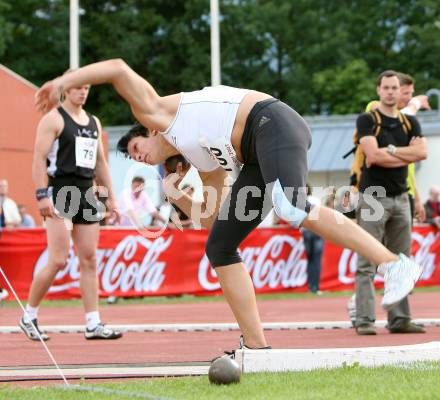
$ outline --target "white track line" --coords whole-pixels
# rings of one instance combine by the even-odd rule
[[[425,361],[440,361],[440,342],[430,342],[414,345],[354,348],[305,349],[261,350],[253,350],[241,349],[236,351],[235,356],[243,372],[258,372],[307,371],[315,369],[341,368],[345,366],[356,365],[367,367],[375,367],[387,365],[395,365],[400,366]]]
[[[121,376],[125,377],[148,376],[175,376],[206,375],[210,366],[195,366],[187,365],[185,366],[152,366],[144,367],[136,366],[130,367],[126,366],[110,367],[93,367],[71,368],[64,368],[63,371],[65,376],[70,379],[73,377],[109,377],[107,376],[116,377]],[[28,378],[33,377],[56,377],[60,374],[53,368],[41,368],[35,369],[24,368],[20,369],[0,369],[0,378],[9,377],[24,377]]]
[[[125,332],[186,332],[209,331],[235,331],[239,330],[237,323],[181,323],[179,324],[145,324],[107,325],[110,327]],[[348,321],[315,321],[313,322],[287,322],[263,323],[264,330],[296,330],[319,329],[350,329],[352,324]],[[39,327],[48,333],[84,333],[84,325],[46,325]],[[440,319],[436,318],[431,318],[427,319],[417,319],[413,321],[427,326],[440,326]],[[1,326],[0,333],[20,333],[21,329],[17,326]],[[375,322],[377,328],[385,328],[387,321],[380,320]]]

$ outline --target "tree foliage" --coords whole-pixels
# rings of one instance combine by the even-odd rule
[[[11,38],[12,25],[4,16],[4,12],[8,10],[9,10],[10,6],[9,4],[1,0],[0,1],[0,57],[3,55],[6,49],[8,42]]]
[[[431,0],[313,0],[220,0],[222,83],[264,91],[282,99],[303,114],[359,112],[375,94],[374,82],[377,74],[386,69],[395,69],[415,75],[418,91],[440,86],[440,1]],[[81,64],[120,56],[140,74],[149,80],[161,95],[197,89],[210,83],[210,13],[208,0],[119,0],[81,0]],[[38,85],[62,73],[68,66],[69,13],[67,0],[0,0],[0,59],[2,63]],[[111,88],[105,86],[93,89],[87,108],[100,116],[105,125],[129,123],[132,119],[128,108]]]

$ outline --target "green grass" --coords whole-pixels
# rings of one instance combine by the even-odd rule
[[[409,368],[382,367],[378,368],[364,368],[352,366],[331,370],[319,370],[311,372],[245,374],[240,384],[225,386],[218,386],[209,384],[207,377],[148,379],[126,382],[99,384],[83,383],[88,387],[115,390],[172,399],[201,399],[205,400],[238,399],[264,399],[327,400],[331,399],[368,400],[377,400],[440,399],[440,363],[418,363]],[[66,391],[55,387],[18,388],[0,384],[0,399],[16,400],[103,399],[110,400],[134,398],[120,394]]]
[[[213,302],[225,302],[223,295],[213,296],[203,296],[183,295],[181,296],[168,297],[166,296],[151,296],[135,298],[127,298],[129,299],[120,298],[117,303],[119,305],[147,304],[169,304],[190,303]],[[258,301],[281,299],[299,299],[316,298],[317,295],[307,292],[301,293],[285,293],[263,294],[257,295]],[[42,307],[71,307],[82,306],[81,299],[70,299],[68,300],[47,300],[42,302]],[[351,296],[352,291],[338,291],[334,292],[323,292],[322,297],[338,297]],[[434,286],[432,287],[423,287],[414,289],[414,293],[429,292],[440,292],[440,286]],[[1,307],[18,307],[18,304],[14,301],[2,302]],[[99,302],[103,305],[108,304],[104,299]],[[381,289],[375,292],[381,294]]]

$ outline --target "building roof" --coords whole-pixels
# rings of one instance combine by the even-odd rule
[[[352,155],[343,160],[342,156],[353,148],[353,134],[357,115],[351,115],[321,116],[304,117],[312,131],[312,146],[308,153],[309,169],[310,172],[322,172],[345,171],[350,169],[352,161]],[[440,136],[440,110],[436,111],[420,112],[417,117],[422,127],[422,131],[425,136]],[[116,149],[116,144],[119,137],[130,129],[130,126],[114,126],[105,128],[109,135],[109,140],[110,150]]]
[[[0,64],[0,70],[1,70],[10,75],[17,80],[32,88],[33,89],[38,89],[38,87],[20,75],[9,69],[9,68],[2,64]]]

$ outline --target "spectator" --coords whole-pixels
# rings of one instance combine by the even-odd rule
[[[19,226],[21,222],[21,219],[19,211],[15,201],[8,197],[8,181],[5,179],[0,179],[0,229],[5,227],[10,228],[14,228]]]
[[[400,88],[397,103],[397,107],[402,114],[415,116],[420,109],[431,110],[428,100],[428,96],[424,95],[413,96],[415,89],[414,87],[415,81],[413,77],[407,74],[402,73],[398,73]],[[421,200],[421,197],[417,188],[417,184],[415,174],[415,163],[410,163],[408,166],[408,175],[407,179],[408,193],[410,205],[411,221],[412,223],[415,217],[418,222],[424,222],[426,218],[425,208]],[[350,299],[347,307],[350,319],[353,324],[356,318],[355,295],[353,295]],[[366,106],[366,112],[369,112],[378,108],[381,102],[377,100],[373,100]],[[345,214],[347,217],[351,218],[351,215]]]
[[[124,189],[120,196],[119,201],[121,216],[119,225],[124,226],[133,226],[139,229],[144,228],[152,224],[152,218],[155,218],[166,224],[167,222],[158,211],[144,190],[145,178],[136,175],[132,180],[131,187]]]
[[[356,221],[356,211],[355,202],[353,198],[353,193],[348,190],[346,190],[341,196],[337,196],[336,201],[336,209],[346,216],[348,218],[354,221]]]
[[[23,228],[33,228],[36,226],[35,222],[33,218],[30,214],[27,213],[26,206],[22,204],[18,205],[18,207],[21,218],[21,222],[20,227]]]
[[[309,291],[320,296],[322,293],[320,290],[320,281],[321,265],[323,246],[324,242],[322,238],[313,232],[303,228],[302,231],[306,255],[307,257],[307,278]],[[311,204],[315,206],[321,203],[319,199],[313,196],[311,187],[307,183],[307,199]]]
[[[329,191],[326,195],[323,200],[325,206],[329,208],[335,209],[336,193],[336,188],[332,186],[328,188],[329,190]]]
[[[431,187],[429,194],[430,196],[424,205],[426,212],[426,222],[440,229],[440,186],[435,185]]]
[[[358,224],[378,240],[387,244],[391,251],[409,256],[411,243],[411,221],[407,182],[408,164],[425,159],[427,155],[426,139],[422,137],[420,125],[414,116],[406,116],[411,125],[407,133],[399,118],[398,101],[400,90],[400,81],[397,73],[393,71],[386,71],[379,76],[377,83],[377,92],[380,98],[380,103],[377,110],[382,121],[379,133],[375,133],[375,124],[371,113],[360,114],[356,122],[360,145],[365,156],[359,188],[361,195],[357,212]],[[364,257],[359,255],[356,276],[356,332],[360,335],[375,335],[375,308],[373,280],[377,269]],[[388,312],[388,330],[392,333],[425,333],[424,329],[411,321],[408,299],[407,296]],[[372,208],[371,199],[365,198],[364,193],[369,187],[383,187],[385,194],[375,193],[374,200],[382,212],[382,216],[371,218],[377,210]],[[365,214],[371,217],[366,219]]]
[[[407,74],[402,73],[398,73],[398,76],[400,84],[400,89],[397,104],[398,109],[404,114],[415,116],[420,109],[430,110],[431,108],[426,95],[421,95],[413,96],[415,89],[415,81],[413,77]],[[412,219],[416,218],[420,222],[424,222],[425,218],[426,218],[425,211],[417,186],[415,175],[415,164],[411,162],[408,166],[408,176],[407,178],[408,192],[410,203],[410,208]],[[380,102],[376,100],[369,102],[366,108],[366,111],[374,110],[379,107]]]

